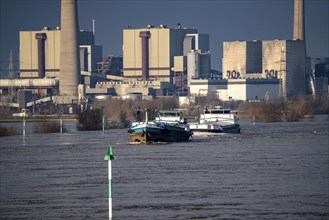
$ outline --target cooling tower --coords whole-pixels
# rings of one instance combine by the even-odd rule
[[[294,19],[293,36],[293,40],[305,40],[305,31],[304,12],[304,0],[294,0]]]
[[[80,64],[78,36],[78,21],[77,4],[77,0],[61,0],[61,29],[60,52],[60,80],[59,91],[61,96],[73,96],[78,97],[78,87],[80,75]]]

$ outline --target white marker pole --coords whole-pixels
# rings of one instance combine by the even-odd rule
[[[62,135],[63,131],[63,122],[61,117],[60,119],[60,132]]]
[[[112,220],[112,166],[111,161],[116,159],[113,153],[112,154],[112,149],[111,145],[108,149],[108,152],[106,156],[105,154],[104,160],[107,160],[108,162],[108,177],[109,195],[109,220]]]
[[[26,121],[24,116],[23,121],[23,138],[25,138],[26,132]]]
[[[25,145],[26,131],[26,120],[24,116],[23,121],[23,145]]]
[[[102,119],[102,129],[104,133],[105,127],[105,116],[103,116]]]

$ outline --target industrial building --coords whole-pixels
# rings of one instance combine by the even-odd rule
[[[61,30],[59,26],[52,30],[50,27],[46,27],[39,31],[19,31],[20,49],[20,64],[19,66],[20,78],[54,78],[59,77],[60,69],[60,50]],[[94,45],[94,37],[93,32],[82,30],[79,33],[80,61],[80,65],[81,71],[96,72],[97,68],[97,64],[102,58],[102,46]]]
[[[188,89],[188,78],[204,76],[209,76],[210,72],[209,34],[199,34],[197,29],[182,28],[180,24],[177,28],[170,28],[165,25],[160,25],[158,28],[153,25],[148,25],[147,28],[135,29],[128,28],[123,30],[123,76],[125,80],[136,81],[153,81],[168,82],[173,88],[166,87],[164,90],[156,90],[156,95],[165,95],[174,94],[178,92],[183,92],[187,93]]]
[[[165,89],[166,90],[168,90],[172,89],[172,85],[168,82],[156,81],[131,81],[126,80],[122,81],[108,81],[98,82],[95,87],[96,88],[87,88],[86,93],[89,94],[106,94],[110,95],[115,96],[125,97],[130,94],[141,94],[142,97],[153,96],[151,97],[156,97],[156,91],[160,90],[165,92],[166,93]]]
[[[123,57],[121,56],[117,56],[111,55],[104,58],[103,59],[103,60],[97,63],[97,71],[102,74],[106,75],[117,76],[123,76]]]
[[[155,80],[160,81],[173,82],[173,74],[171,74],[174,63],[174,56],[183,56],[183,42],[186,34],[197,33],[197,29],[183,28],[169,28],[165,25],[160,25],[160,27],[155,27],[149,24],[147,28],[135,29],[123,29],[123,59],[124,77],[127,78],[137,80]]]
[[[327,84],[326,78],[320,77],[316,82],[314,74],[310,75],[311,68],[309,59],[306,55],[304,15],[304,0],[294,0],[294,24],[292,40],[235,41],[223,43],[222,74],[223,80],[216,81],[203,80],[203,79],[191,81],[190,90],[192,94],[200,94],[200,88],[206,91],[210,86],[220,88],[216,91],[220,98],[224,100],[231,99],[246,100],[253,99],[257,99],[261,97],[273,97],[290,97],[307,93],[307,88],[312,87],[312,91],[316,90],[315,86],[324,92],[323,86]],[[227,83],[227,88],[221,89],[225,83]],[[313,82],[310,87],[309,78]]]
[[[244,79],[253,78],[270,78],[268,79],[276,78],[281,80],[280,91],[280,95],[286,97],[305,93],[305,85],[306,62],[305,45],[304,41],[298,40],[267,40],[263,41],[254,41],[250,42],[246,41],[232,42],[223,42],[223,78],[240,78]]]
[[[64,105],[73,112],[84,99],[86,85],[81,85],[81,82],[87,82],[90,86],[90,81],[86,80],[84,76],[81,81],[81,71],[90,78],[91,72],[96,70],[97,64],[102,58],[102,47],[94,45],[94,32],[88,31],[79,31],[78,27],[77,0],[61,0],[61,26],[53,29],[46,27],[39,31],[20,31],[20,78],[10,77],[8,81],[4,80],[0,80],[0,87],[8,90],[8,97],[15,95],[13,91],[25,89],[29,89],[39,98],[47,96],[52,98],[53,103]]]
[[[223,47],[222,70],[222,76],[224,79],[233,78],[244,78],[257,77],[261,77],[262,69],[262,41],[241,41],[227,42],[223,42]]]
[[[246,101],[249,100],[254,100],[267,99],[271,98],[278,97],[279,91],[279,79],[263,79],[259,78],[229,79],[223,79],[223,80],[208,78],[210,79],[191,79],[190,94],[196,96],[204,96],[212,94],[216,97],[223,101],[240,100]]]
[[[308,75],[310,84],[308,86],[308,90],[312,92],[312,94],[328,94],[329,88],[329,57],[325,57],[327,58],[315,58],[310,61],[311,63],[311,73]]]
[[[223,42],[223,52],[222,67],[223,79],[227,80],[227,96],[223,90],[219,94],[221,99],[225,100],[232,99],[246,100],[264,97],[264,94],[268,92],[271,97],[288,97],[300,94],[305,94],[306,88],[306,73],[307,67],[304,41],[298,40],[268,40],[264,41],[245,41]],[[215,83],[213,79],[211,82],[200,79],[199,84],[194,80],[190,88],[191,94],[203,94],[198,91],[202,83],[204,88],[210,85],[222,85],[222,82]]]
[[[301,94],[305,94],[306,90],[306,83],[305,79],[306,73],[306,65],[305,42],[300,40],[276,40],[272,41],[262,41],[263,47],[263,72],[265,77],[270,78],[279,78],[281,83],[280,88],[280,96],[287,97],[293,96]]]

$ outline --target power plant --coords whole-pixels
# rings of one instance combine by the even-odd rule
[[[80,30],[78,22],[77,0],[61,0],[61,26],[53,29],[46,27],[39,31],[20,31],[20,64],[19,79],[12,78],[0,81],[0,88],[3,95],[7,92],[9,97],[12,90],[28,90],[40,98],[49,97],[52,103],[65,106],[69,112],[74,112],[81,106],[98,96],[119,96],[123,98],[140,97],[151,99],[160,96],[170,96],[205,95],[212,93],[222,100],[246,100],[279,97],[288,97],[315,92],[319,93],[328,92],[328,75],[311,71],[312,60],[306,56],[305,35],[304,0],[294,0],[294,22],[292,39],[240,41],[223,42],[222,74],[221,78],[211,70],[209,38],[209,34],[200,34],[196,28],[183,27],[179,22],[174,29],[164,24],[156,25],[148,25],[144,28],[123,28],[123,57],[108,56],[103,59],[102,46],[95,45],[95,23],[93,19],[93,31]],[[25,107],[12,101],[8,104],[2,100],[2,105],[8,105],[14,107]],[[322,72],[328,72],[328,65],[323,65]]]

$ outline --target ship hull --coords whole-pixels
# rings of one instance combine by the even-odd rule
[[[133,142],[184,142],[189,141],[189,139],[192,135],[191,131],[183,127],[171,125],[155,125],[143,124],[138,126],[137,126],[130,129],[128,131],[130,134],[130,141]]]

